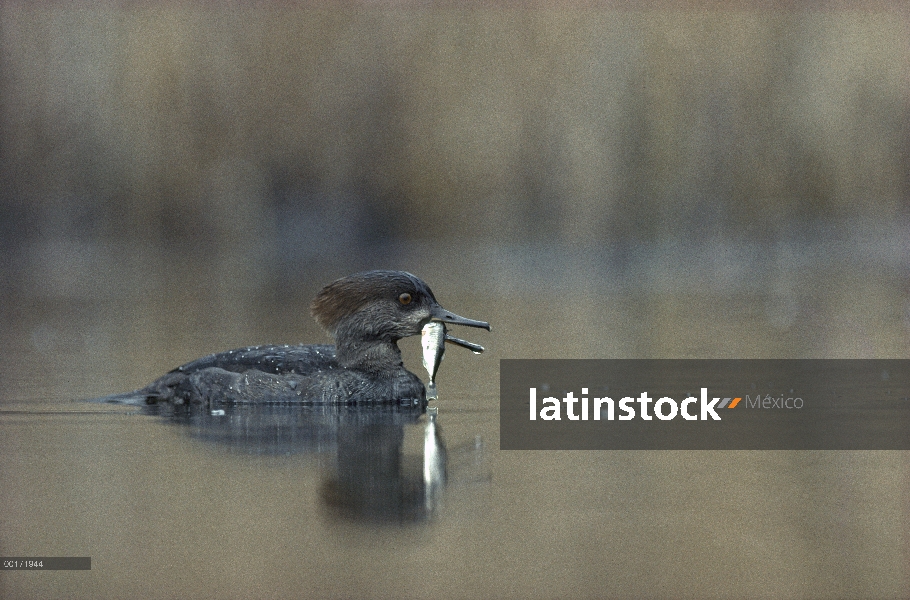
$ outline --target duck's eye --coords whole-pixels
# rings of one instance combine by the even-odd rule
[[[407,293],[402,293],[398,298],[400,303],[403,305],[407,305],[411,303],[412,299],[412,298],[411,294]]]

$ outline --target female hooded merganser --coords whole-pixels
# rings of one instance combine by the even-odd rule
[[[311,304],[311,314],[333,336],[336,345],[270,345],[250,347],[210,355],[178,367],[144,388],[128,393],[105,397],[99,401],[137,404],[174,403],[239,403],[280,402],[340,404],[398,404],[415,405],[426,402],[425,386],[418,377],[404,368],[397,340],[419,334],[426,324],[433,322],[490,329],[489,323],[463,318],[442,308],[425,282],[410,273],[398,271],[369,271],[340,279],[322,288]],[[462,345],[472,346],[455,338],[447,338]]]

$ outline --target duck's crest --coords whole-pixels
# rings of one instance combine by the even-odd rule
[[[405,271],[375,270],[359,273],[339,279],[327,285],[316,295],[311,305],[311,314],[320,325],[329,332],[333,332],[338,322],[344,317],[356,313],[372,302],[385,299],[395,302],[402,293],[419,294],[427,294],[435,303],[435,298],[427,285],[417,277]]]

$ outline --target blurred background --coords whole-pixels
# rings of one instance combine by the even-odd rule
[[[0,575],[0,597],[169,597],[316,596],[331,597],[655,597],[908,597],[910,481],[906,453],[618,453],[498,452],[499,358],[906,358],[910,349],[910,14],[896,3],[819,9],[677,9],[678,2],[650,8],[526,9],[348,3],[344,9],[289,3],[2,3],[0,7],[0,414],[0,554],[94,556],[91,574]],[[340,521],[320,513],[320,465],[332,458],[250,456],[195,442],[185,429],[71,400],[137,389],[173,367],[211,352],[250,344],[328,341],[308,315],[309,301],[323,284],[372,267],[406,269],[425,279],[446,309],[493,324],[493,332],[458,332],[488,348],[482,357],[450,348],[440,371],[439,427],[450,451],[450,484],[437,521],[425,527],[379,528]],[[405,364],[422,376],[417,339],[404,340]],[[404,447],[424,448],[423,430],[405,428]]]
[[[181,3],[79,7],[6,3],[0,9],[0,276],[4,321],[20,326],[23,310],[82,317],[84,339],[66,339],[58,324],[38,318],[27,333],[36,350],[63,343],[104,350],[114,330],[127,348],[169,354],[182,335],[199,341],[199,349],[246,342],[269,319],[291,341],[317,336],[304,307],[322,284],[360,269],[405,268],[428,280],[442,300],[465,294],[484,302],[472,316],[508,325],[496,337],[505,356],[661,357],[670,356],[904,356],[908,348],[905,274],[910,256],[910,40],[906,15],[896,10],[478,10],[354,7],[348,10]],[[134,337],[104,324],[120,318]]]

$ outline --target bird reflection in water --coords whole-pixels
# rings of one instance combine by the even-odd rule
[[[332,405],[287,405],[263,404],[223,405],[216,409],[195,405],[158,404],[144,407],[142,412],[166,417],[168,422],[185,428],[191,437],[219,445],[244,454],[265,454],[282,455],[304,453],[334,454],[334,467],[326,472],[320,491],[320,500],[331,516],[347,519],[392,523],[415,523],[429,520],[439,511],[446,482],[447,456],[436,408],[400,406],[352,407]],[[405,453],[405,431],[420,431],[422,422],[422,456]]]

